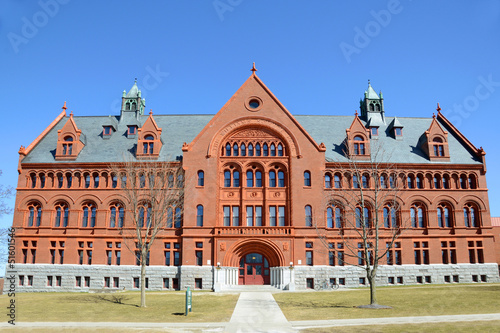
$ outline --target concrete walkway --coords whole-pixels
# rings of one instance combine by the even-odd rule
[[[232,333],[235,332],[241,333],[246,332],[296,332],[287,320],[270,292],[242,292],[239,298],[230,321],[226,328],[226,332]]]

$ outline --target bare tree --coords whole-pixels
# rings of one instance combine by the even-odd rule
[[[112,165],[112,181],[121,187],[121,191],[127,200],[127,206],[131,216],[124,223],[122,219],[116,219],[116,215],[112,218],[122,233],[125,240],[125,246],[134,253],[141,267],[140,285],[141,293],[141,307],[146,307],[145,285],[146,269],[149,258],[149,253],[156,238],[165,228],[179,227],[183,211],[184,189],[185,185],[184,174],[180,162],[129,161],[124,163]],[[121,214],[118,210],[114,214]]]
[[[10,214],[12,212],[12,208],[8,206],[5,200],[13,196],[15,190],[11,187],[0,184],[0,217],[4,215]],[[9,236],[9,228],[0,228],[0,262],[3,263],[7,261],[8,254]],[[2,175],[2,171],[0,169],[0,176]]]
[[[404,185],[404,181],[394,163],[388,163],[391,159],[380,146],[372,145],[372,151],[368,159],[361,160],[346,153],[347,161],[335,163],[335,170],[333,176],[334,181],[326,197],[326,203],[332,210],[327,213],[327,222],[338,228],[343,248],[342,254],[332,251],[339,260],[347,264],[359,267],[365,270],[370,289],[370,307],[384,307],[377,304],[376,287],[377,272],[382,259],[386,258],[390,260],[401,260],[393,256],[401,253],[392,251],[398,237],[406,227],[401,214],[401,207],[402,203],[400,195]],[[320,236],[325,247],[329,248],[329,239],[325,236]],[[317,226],[319,232],[326,236],[324,226]],[[352,259],[347,261],[345,256]]]

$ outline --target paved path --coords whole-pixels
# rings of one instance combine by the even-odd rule
[[[235,332],[239,333],[248,332],[296,332],[287,320],[270,292],[242,292],[239,298],[228,326],[226,326],[226,332],[231,333]]]

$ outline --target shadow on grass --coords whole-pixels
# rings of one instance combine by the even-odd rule
[[[139,305],[131,303],[126,303],[123,301],[127,301],[131,298],[129,296],[121,295],[111,295],[107,296],[101,295],[89,295],[87,296],[70,296],[64,297],[64,300],[81,303],[94,303],[107,302],[115,304],[135,307],[139,307]]]
[[[176,313],[172,313],[172,315],[177,316],[185,316],[185,313],[181,313],[177,312]]]
[[[340,304],[332,303],[334,304],[326,304],[323,302],[314,303],[316,302],[309,303],[297,302],[291,302],[287,301],[286,304],[292,307],[303,308],[351,308],[354,306],[348,306]]]

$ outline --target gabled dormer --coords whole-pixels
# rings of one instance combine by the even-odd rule
[[[370,130],[365,127],[358,116],[358,114],[356,111],[355,117],[350,127],[351,128],[346,129],[346,141],[347,151],[348,157],[352,159],[363,160],[370,160]]]
[[[398,119],[397,117],[394,117],[388,128],[389,134],[395,138],[395,139],[400,140],[403,138],[403,129],[404,127]]]
[[[144,114],[145,103],[145,99],[142,99],[141,95],[141,91],[137,85],[137,78],[132,87],[127,94],[124,89],[122,96],[121,114],[120,121],[121,123],[123,120],[128,121],[132,119],[139,119],[140,116]]]
[[[83,148],[85,146],[84,141],[84,136],[81,131],[74,122],[73,115],[72,111],[69,118],[66,122],[62,129],[58,130],[58,138],[56,151],[55,158],[57,160],[73,160],[77,158],[80,152]],[[67,109],[64,105],[63,110]]]
[[[426,152],[428,156],[431,161],[441,161],[448,162],[450,159],[448,143],[448,132],[444,131],[436,119],[436,115],[434,115],[430,126],[428,130],[424,132],[425,139],[422,145],[422,149]]]
[[[136,156],[139,159],[147,159],[149,158],[154,159],[159,157],[159,154],[162,147],[161,137],[162,129],[158,127],[153,117],[152,111],[150,111],[149,116],[142,127],[137,130],[138,141],[137,145]]]
[[[381,91],[378,95],[372,87],[370,81],[368,81],[368,87],[364,94],[364,99],[360,101],[361,118],[368,122],[373,118],[373,122],[381,122],[385,125],[385,114],[383,97]]]
[[[117,131],[117,128],[118,126],[116,121],[115,118],[110,116],[103,124],[102,127],[103,127],[102,136],[103,139],[107,139],[111,138],[112,134]]]

